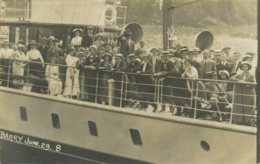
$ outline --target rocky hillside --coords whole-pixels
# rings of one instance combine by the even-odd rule
[[[187,5],[181,7],[177,7],[172,14],[172,18],[175,26],[183,26],[200,27],[222,25],[229,25],[230,23],[228,18],[230,18],[231,24],[236,26],[245,25],[249,25],[256,24],[257,12],[257,0],[198,0],[198,2]],[[162,11],[160,11],[160,0],[121,0],[121,4],[124,6],[127,6],[127,22],[139,22],[143,25],[162,25]],[[195,0],[172,0],[173,7],[193,1]],[[107,3],[112,3],[116,0],[107,0]]]

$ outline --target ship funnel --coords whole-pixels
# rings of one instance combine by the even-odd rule
[[[199,48],[202,52],[205,49],[210,49],[213,44],[214,40],[214,38],[213,34],[209,31],[203,31],[199,33],[198,33],[195,38],[196,38],[195,42],[195,46]]]

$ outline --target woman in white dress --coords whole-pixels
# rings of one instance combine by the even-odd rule
[[[49,88],[50,95],[56,96],[61,94],[62,90],[62,83],[59,77],[59,66],[55,65],[56,63],[57,65],[57,60],[59,60],[55,57],[51,58],[51,64],[47,65],[46,68],[46,72],[45,74],[49,85],[48,86],[48,90]]]
[[[20,76],[24,76],[24,68],[26,64],[24,62],[20,61],[13,61],[12,67],[13,66],[12,72],[13,70],[13,75],[18,75],[16,76],[15,76],[13,81],[13,85],[17,88],[23,84],[23,78]],[[23,48],[23,45],[20,44],[20,45],[15,45],[12,47],[13,51],[11,58],[17,60],[24,60],[26,59],[25,54],[21,51],[17,50],[19,49],[19,46],[21,47],[22,46]]]
[[[66,63],[68,67],[67,70],[66,75],[66,79],[64,92],[64,96],[70,98],[77,98],[78,95],[80,91],[79,86],[79,78],[78,80],[79,69],[78,71],[75,67],[78,60],[78,59],[79,58],[75,57],[76,53],[75,49],[72,49],[68,54],[66,58]]]
[[[72,41],[71,41],[75,48],[77,49],[79,49],[77,48],[81,46],[82,38],[80,35],[81,32],[82,34],[82,30],[80,29],[74,29],[73,31],[75,35],[76,36],[72,38]]]

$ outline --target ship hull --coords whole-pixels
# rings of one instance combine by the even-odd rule
[[[0,114],[1,142],[23,146],[53,154],[63,155],[88,162],[95,162],[116,163],[121,160],[124,160],[119,163],[201,163],[256,163],[256,129],[254,128],[202,120],[198,120],[180,117],[166,116],[128,109],[123,109],[61,98],[53,97],[31,93],[26,93],[10,89],[0,88]],[[59,127],[54,127],[52,114],[59,116]],[[22,120],[20,109],[22,108],[26,109],[26,113],[27,121]],[[132,136],[131,130],[138,132],[141,143]],[[94,122],[96,129],[94,133],[90,131],[89,121]],[[19,137],[22,138],[20,143],[17,141]],[[67,162],[62,158],[60,162]],[[22,147],[21,152],[26,153]],[[9,134],[13,135],[11,140]],[[16,141],[13,139],[16,134]],[[41,149],[42,143],[45,144]]]

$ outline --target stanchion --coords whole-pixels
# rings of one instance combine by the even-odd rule
[[[114,90],[114,79],[109,79],[108,82],[108,95],[109,105],[112,106],[113,104]]]
[[[199,83],[197,81],[196,90],[196,97],[195,101],[194,114],[194,119],[196,119],[196,115],[197,113],[196,114],[197,110],[197,103],[198,99],[197,101],[198,93],[198,89],[199,89],[198,85]]]
[[[96,85],[95,98],[95,103],[97,103],[98,87],[99,75],[99,71],[97,71],[96,81]]]
[[[233,85],[232,99],[232,103],[230,115],[230,122],[228,123],[232,124],[233,114],[234,103],[235,95],[235,86],[236,84]]]
[[[7,88],[9,88],[10,78],[11,64],[10,60],[8,60],[9,64],[8,65],[8,75],[7,84]]]
[[[120,100],[120,107],[122,107],[122,103],[123,93],[123,86],[124,80],[123,82],[124,77],[124,73],[122,73],[121,77],[122,75],[121,83],[121,87]]]

